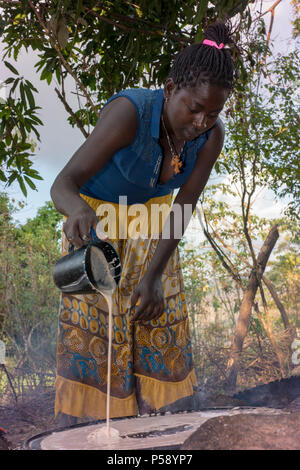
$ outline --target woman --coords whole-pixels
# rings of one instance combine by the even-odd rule
[[[177,245],[180,237],[176,236],[179,226],[182,234],[222,148],[224,137],[223,126],[219,116],[232,86],[234,72],[232,57],[225,45],[232,42],[228,27],[221,22],[208,26],[204,34],[204,42],[185,48],[175,59],[169,76],[162,90],[125,90],[112,97],[103,109],[95,129],[58,176],[50,190],[55,207],[66,216],[63,239],[63,252],[66,253],[69,240],[78,247],[89,242],[92,227],[103,240],[107,237],[99,232],[99,219],[107,223],[109,238],[120,255],[123,270],[120,284],[114,293],[111,398],[111,417],[117,417],[161,410],[168,405],[192,395],[197,383],[193,365],[183,284]],[[56,412],[66,416],[104,418],[106,405],[108,328],[107,323],[108,308],[101,294],[88,296],[62,295],[58,340],[56,394]],[[181,211],[172,213],[160,223],[158,238],[150,227],[137,238],[123,234],[132,218],[132,204],[142,204],[147,210],[150,225],[150,212],[164,204],[171,206],[172,190],[180,188],[174,202]],[[109,232],[111,226],[115,226],[110,215],[97,216],[108,202],[113,210],[107,213],[118,216],[118,233]],[[163,223],[170,223],[169,236],[161,236]]]

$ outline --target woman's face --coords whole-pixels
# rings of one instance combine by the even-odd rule
[[[202,84],[196,87],[190,87],[178,89],[172,79],[168,79],[165,86],[164,95],[166,100],[164,107],[169,126],[169,131],[175,135],[176,139],[187,141],[195,139],[201,134],[205,132],[214,125],[222,109],[229,94],[229,90],[220,86],[208,84]]]

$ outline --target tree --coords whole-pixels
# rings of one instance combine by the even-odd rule
[[[271,264],[271,270],[269,276],[270,281],[275,285],[279,296],[284,304],[290,318],[294,321],[296,327],[300,328],[300,316],[299,312],[300,292],[300,262],[299,247],[300,243],[299,234],[299,225],[293,221],[286,219],[281,229],[284,234],[278,248],[278,254],[275,260]]]
[[[252,308],[256,306],[255,300],[256,292],[260,293],[264,311],[268,313],[262,284],[264,280],[281,312],[286,327],[289,323],[285,310],[275,290],[266,276],[262,276],[272,245],[264,258],[261,251],[255,247],[253,204],[263,188],[271,189],[279,196],[289,195],[291,199],[289,211],[295,218],[299,217],[299,185],[297,181],[297,149],[299,149],[299,137],[298,130],[299,116],[296,103],[291,94],[299,78],[299,54],[296,52],[274,59],[270,56],[269,39],[266,35],[264,23],[261,19],[256,25],[245,24],[241,29],[245,36],[243,44],[247,44],[248,55],[244,63],[245,75],[237,84],[229,100],[226,112],[226,124],[228,131],[222,155],[215,168],[219,176],[225,179],[221,190],[228,196],[239,198],[240,218],[235,220],[238,225],[238,233],[242,235],[241,241],[245,252],[242,258],[247,259],[250,254],[248,265],[251,270],[250,277],[245,289],[231,351],[231,356],[228,362],[228,383],[231,388],[235,386],[238,369],[238,364],[244,340],[250,324]],[[231,261],[232,253],[237,251],[237,240],[234,246],[230,246],[226,240],[231,234],[224,229],[218,232],[213,225],[209,232],[207,224],[205,234],[222,261],[224,267],[229,271],[236,282],[243,286],[243,280],[234,262]],[[273,346],[277,352],[283,375],[284,369],[278,349],[266,319],[265,324]],[[210,206],[206,208],[207,222],[214,223],[215,212],[210,198]],[[276,233],[276,225],[263,237],[267,239]]]
[[[26,196],[26,186],[35,189],[32,179],[40,177],[31,165],[32,147],[29,138],[33,132],[39,140],[37,127],[42,124],[38,117],[33,94],[38,91],[6,60],[12,56],[16,61],[21,48],[38,51],[40,60],[34,65],[42,80],[46,80],[49,85],[56,79],[56,93],[69,115],[70,124],[79,128],[86,138],[97,121],[101,105],[113,94],[123,88],[140,86],[160,86],[168,75],[170,58],[185,46],[202,39],[203,26],[217,19],[229,18],[243,12],[250,17],[247,7],[253,1],[215,0],[211,2],[191,0],[182,1],[172,0],[103,1],[89,0],[0,0],[0,32],[5,48],[5,62],[15,76],[5,81],[11,87],[7,100],[0,104],[0,116],[2,120],[0,131],[0,179],[9,184],[17,180]],[[71,108],[65,84],[67,76],[72,78],[78,98],[78,109]],[[18,85],[19,97],[13,97]]]
[[[26,185],[32,189],[36,189],[33,179],[42,179],[36,170],[32,168],[32,158],[35,147],[35,143],[31,136],[32,131],[38,140],[40,140],[40,135],[36,127],[43,124],[37,115],[39,107],[35,106],[35,100],[34,95],[37,91],[30,82],[20,75],[16,68],[12,66],[9,62],[4,61],[5,66],[15,75],[5,80],[5,85],[11,85],[6,101],[5,99],[0,100],[0,117],[1,121],[0,128],[0,181],[4,182],[10,185],[16,180],[25,196],[27,195]],[[19,90],[20,98],[13,97],[16,90]]]
[[[0,242],[0,301],[2,316],[1,330],[7,342],[8,354],[13,357],[17,368],[28,366],[33,371],[42,373],[47,367],[55,369],[55,356],[58,306],[59,302],[59,292],[54,284],[52,276],[53,265],[60,256],[60,250],[59,241],[62,216],[56,211],[52,203],[46,203],[38,212],[35,218],[29,220],[22,226],[16,226],[13,222],[11,216],[12,207],[6,195],[0,194],[0,200],[6,223],[1,225]]]
[[[15,209],[5,194],[1,194],[0,199],[0,257],[2,258],[13,245],[14,241],[14,227],[12,215]],[[3,334],[4,327],[4,323],[6,318],[6,307],[8,300],[8,292],[6,289],[7,282],[9,275],[9,264],[2,259],[1,273],[0,282],[0,333]]]

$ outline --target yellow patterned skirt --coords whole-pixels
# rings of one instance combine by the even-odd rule
[[[195,373],[193,366],[189,327],[179,255],[177,248],[170,258],[162,277],[166,307],[161,317],[157,320],[130,322],[135,310],[130,308],[132,293],[146,271],[158,242],[155,238],[117,238],[109,237],[119,255],[122,265],[122,276],[118,287],[113,296],[113,330],[111,388],[111,417],[130,416],[153,412],[182,398],[193,395],[193,387],[197,385]],[[82,295],[72,295],[62,294],[59,315],[55,413],[63,413],[77,417],[87,417],[102,419],[106,417],[107,363],[108,350],[108,306],[102,294]],[[156,204],[164,204],[171,205],[171,195],[149,200],[145,205],[150,210]],[[82,196],[95,211],[106,202]],[[63,256],[68,250],[68,242],[63,233],[62,248]],[[119,215],[120,205],[111,203],[112,208]],[[107,223],[107,214],[98,218]],[[127,216],[131,207],[126,206]]]

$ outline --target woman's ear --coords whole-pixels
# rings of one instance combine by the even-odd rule
[[[164,98],[166,102],[170,97],[171,97],[174,92],[176,88],[176,86],[172,78],[169,77],[166,81],[164,87]]]

